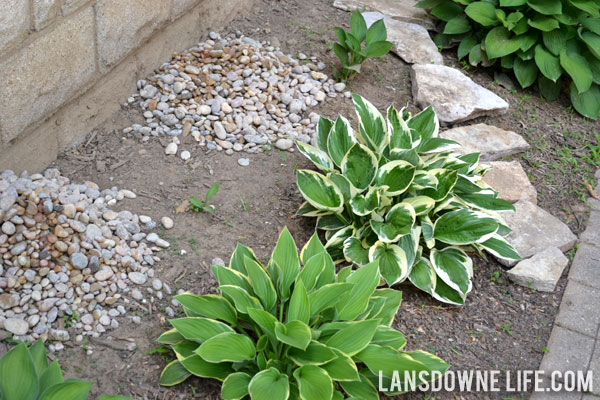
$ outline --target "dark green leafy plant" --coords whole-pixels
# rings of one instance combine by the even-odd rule
[[[208,205],[209,200],[218,192],[220,185],[218,182],[210,187],[205,196],[205,200],[203,201],[198,198],[193,196],[189,197],[190,209],[195,212],[199,212],[214,213],[215,209],[214,205]]]
[[[364,18],[358,9],[353,12],[350,25],[351,29],[349,32],[340,27],[335,27],[334,29],[338,39],[333,48],[334,52],[342,64],[342,72],[340,78],[343,82],[352,79],[356,74],[360,73],[362,64],[368,58],[373,58],[380,57],[388,53],[394,45],[387,41],[387,31],[383,19],[377,21],[368,28]]]
[[[432,380],[432,371],[444,372],[449,366],[436,356],[419,350],[408,352],[402,350],[406,342],[404,335],[390,327],[401,301],[401,292],[390,289],[376,289],[380,280],[379,265],[375,261],[354,272],[349,266],[336,273],[334,263],[315,233],[298,256],[296,244],[286,227],[281,234],[267,266],[261,265],[251,249],[239,243],[231,258],[229,267],[211,266],[212,271],[219,283],[220,295],[197,296],[187,292],[176,297],[183,307],[187,317],[170,320],[174,328],[162,334],[157,342],[170,345],[177,358],[167,365],[161,374],[160,383],[167,386],[175,385],[194,375],[223,381],[221,395],[223,399],[282,400],[290,399],[319,400],[354,398],[379,400],[377,389],[380,372],[384,384],[389,387],[394,371],[424,372],[423,379]],[[401,373],[401,391],[413,389]]]
[[[86,400],[92,382],[75,379],[64,380],[62,374],[60,366],[57,360],[49,364],[43,342],[39,340],[29,348],[21,341],[0,359],[0,397],[4,400]],[[123,396],[104,395],[97,400],[132,400]]]
[[[600,5],[598,0],[492,0],[484,1],[462,0],[422,0],[416,6],[432,10],[431,14],[441,20],[441,30],[433,39],[442,49],[458,45],[458,59],[468,58],[470,65],[496,66],[513,71],[521,87],[526,88],[537,82],[540,94],[546,99],[552,101],[558,97],[563,86],[567,87],[574,108],[581,114],[596,120],[600,115]]]
[[[361,266],[378,260],[382,276],[390,286],[406,280],[443,302],[462,305],[472,286],[471,279],[473,272],[472,260],[464,251],[487,251],[497,256],[509,259],[519,259],[519,255],[504,238],[510,231],[496,211],[514,209],[512,204],[498,198],[498,194],[481,179],[486,169],[478,165],[479,153],[461,155],[450,150],[457,142],[438,137],[439,122],[431,106],[415,116],[391,106],[387,112],[387,122],[373,105],[358,95],[353,95],[360,130],[354,131],[346,119],[340,115],[335,122],[322,117],[317,126],[316,147],[297,141],[298,149],[325,174],[309,170],[300,170],[297,174],[298,188],[306,201],[298,211],[299,215],[317,217],[316,227],[326,231],[326,247],[336,262],[350,262]]]

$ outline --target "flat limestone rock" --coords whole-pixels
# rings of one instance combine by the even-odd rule
[[[512,203],[522,200],[528,201],[537,205],[537,191],[530,181],[520,162],[516,161],[493,161],[484,163],[492,167],[486,174],[483,179],[488,184],[494,189],[499,192],[499,198],[506,200]]]
[[[507,102],[489,90],[477,84],[459,70],[447,66],[431,64],[414,64],[411,71],[413,100],[418,106],[423,108],[432,105],[436,112],[440,122],[447,124],[455,123],[472,119],[482,116],[492,116],[506,113],[509,106]]]
[[[387,34],[387,40],[394,44],[392,51],[408,63],[426,64],[431,63],[443,65],[443,58],[437,47],[429,35],[428,30],[417,24],[399,21],[386,16],[379,12],[366,12],[362,14],[369,28],[377,20],[383,19],[386,26]]]
[[[550,247],[556,247],[565,252],[573,248],[577,241],[577,236],[572,233],[568,226],[555,217],[539,207],[527,201],[521,200],[514,204],[516,211],[505,211],[500,213],[507,224],[513,231],[506,238],[513,246],[524,260],[545,250]],[[498,259],[503,265],[511,266],[517,262],[503,259]]]
[[[396,20],[418,24],[429,30],[434,30],[435,26],[433,20],[424,9],[414,7],[419,0],[335,0],[332,6],[347,11],[352,11],[356,9],[363,10],[363,8],[369,11],[378,11]]]
[[[533,288],[539,291],[548,292],[554,292],[556,285],[569,261],[557,247],[550,247],[528,259],[520,261],[516,266],[507,272],[510,279],[517,284],[527,287]]]
[[[444,131],[440,133],[440,137],[453,140],[461,144],[462,148],[456,150],[463,153],[481,152],[481,161],[491,161],[528,150],[530,146],[519,134],[492,126],[484,124],[476,124],[467,126],[459,127]]]

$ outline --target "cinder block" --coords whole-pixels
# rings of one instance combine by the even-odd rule
[[[33,14],[34,30],[40,30],[51,23],[58,14],[59,5],[57,0],[33,0]]]
[[[75,95],[88,83],[95,73],[94,30],[93,10],[89,8],[73,15],[33,42],[2,62],[0,66],[0,94],[0,134],[3,142],[7,143],[21,134],[26,128],[54,112]]]
[[[549,377],[553,371],[559,371],[564,374],[567,371],[587,371],[594,346],[595,339],[559,326],[555,325],[553,329],[547,347],[550,352],[545,354],[540,365],[539,369],[545,372],[545,375]]]
[[[22,0],[2,0],[0,3],[0,54],[14,42],[28,33],[30,25],[29,10],[29,2]]]
[[[574,258],[569,275],[569,279],[577,281],[596,288],[600,290],[600,248],[590,244],[581,243]],[[592,229],[595,227],[589,226],[587,229]]]
[[[600,303],[600,289],[596,289],[586,285],[581,284],[576,281],[570,280],[564,292],[559,311],[555,322],[561,326],[569,329],[589,336],[595,338],[597,332],[600,325],[600,315],[597,311]]]
[[[108,70],[136,48],[168,19],[170,14],[169,2],[162,0],[131,0],[124,2],[120,0],[98,0],[96,4],[96,20],[97,30],[98,62],[102,73]]]

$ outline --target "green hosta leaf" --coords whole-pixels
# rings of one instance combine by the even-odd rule
[[[345,40],[341,43],[334,43],[333,48],[334,53],[338,58],[341,62],[344,67],[345,67],[349,64],[348,49],[348,48],[345,44]]]
[[[160,376],[159,384],[163,386],[173,386],[182,382],[192,375],[179,361],[175,360],[167,365],[163,370]]]
[[[514,211],[515,209],[513,205],[509,202],[502,199],[496,198],[492,195],[480,194],[460,194],[458,197],[471,207],[478,208],[483,210],[496,211]]]
[[[350,204],[353,213],[357,215],[364,216],[368,215],[380,207],[380,195],[379,190],[377,186],[371,186],[368,191],[365,195],[359,194],[350,200]]]
[[[461,6],[451,1],[443,1],[432,9],[431,14],[440,19],[444,21],[448,21],[453,18],[463,13],[463,10]]]
[[[93,382],[89,382],[77,379],[71,379],[55,385],[49,388],[43,393],[39,397],[40,400],[83,400],[87,399],[90,387]],[[19,390],[23,390],[25,388],[19,388]]]
[[[271,339],[275,342],[276,337],[275,332],[275,327],[278,322],[276,318],[270,313],[263,310],[248,308],[248,314],[252,320],[259,326],[263,333],[267,335]]]
[[[366,45],[376,42],[381,41],[385,41],[387,38],[387,32],[385,24],[383,19],[379,19],[372,24],[368,29],[366,35]]]
[[[338,213],[343,210],[343,195],[337,186],[330,180],[317,172],[306,170],[300,170],[297,174],[297,182],[298,188],[305,199],[314,207],[323,210],[332,211]]]
[[[298,320],[308,324],[310,316],[309,302],[307,292],[301,280],[296,283],[296,284],[289,302],[288,311],[286,317],[286,321]]]
[[[404,371],[414,371],[418,374],[419,372],[428,370],[426,366],[413,358],[408,354],[391,348],[373,344],[370,344],[355,357],[366,365],[373,374],[380,374],[384,377],[392,377],[394,372],[399,373],[400,377],[404,377]]]
[[[338,116],[328,138],[327,146],[329,154],[334,163],[339,167],[341,164],[344,157],[350,148],[357,142],[350,124],[348,120],[342,116]]]
[[[350,399],[373,400],[379,400],[379,394],[376,388],[372,382],[368,378],[361,374],[359,376],[360,380],[349,381],[345,382],[340,382],[340,384],[344,390],[350,396]]]
[[[46,355],[46,351],[42,340],[37,340],[34,344],[30,346],[29,351],[36,370],[37,375],[40,376],[45,370],[48,366],[48,360]]]
[[[310,145],[300,141],[295,141],[299,151],[309,159],[320,169],[327,172],[335,169],[335,167],[332,161],[329,156],[326,152],[319,149]]]
[[[252,378],[251,376],[243,372],[237,372],[229,375],[223,382],[221,392],[221,397],[225,400],[238,400],[244,398],[248,393],[248,386]]]
[[[253,400],[287,400],[290,394],[289,381],[287,375],[281,373],[275,368],[271,367],[256,374],[251,380],[248,386],[248,392]]]
[[[336,357],[336,358],[329,362],[320,366],[328,373],[332,380],[339,381],[351,381],[359,379],[357,368],[353,360],[347,355],[340,351],[336,349],[332,349]]]
[[[235,308],[241,313],[248,314],[248,309],[251,308],[264,309],[259,299],[251,295],[244,289],[240,287],[232,285],[220,285],[219,289],[223,295],[229,299],[235,304]]]
[[[366,36],[367,29],[367,25],[364,18],[361,13],[357,8],[352,14],[351,19],[350,25],[351,31],[354,37],[360,42],[364,41]]]
[[[560,54],[560,64],[572,79],[577,89],[577,93],[581,94],[589,90],[592,84],[593,76],[586,59],[581,55],[573,53],[568,53],[564,48]]]
[[[369,263],[368,249],[364,248],[360,240],[355,237],[349,237],[344,241],[344,245],[343,249],[344,255],[347,261],[359,265],[363,265]]]
[[[457,16],[448,21],[445,26],[443,33],[446,34],[460,34],[465,33],[471,31],[471,27],[470,23],[466,17],[462,16]]]
[[[506,28],[510,31],[512,31],[522,19],[525,15],[520,12],[511,12],[507,17],[505,22],[503,23]]]
[[[175,345],[171,346],[173,351],[176,355],[177,359],[180,361],[194,354],[195,350],[199,347],[199,343],[187,340],[182,342]]]
[[[416,216],[418,216],[426,214],[434,208],[435,204],[435,200],[429,197],[425,196],[416,196],[412,197],[407,197],[402,202],[410,204],[414,208]]]
[[[393,349],[400,350],[404,347],[407,341],[405,337],[402,333],[391,327],[379,326],[373,338],[371,343],[378,345],[392,347]]]
[[[391,161],[381,166],[377,172],[376,181],[376,185],[379,187],[387,186],[386,193],[389,196],[396,196],[406,191],[414,179],[416,168],[408,162],[400,160],[395,161]]]
[[[222,381],[230,374],[234,372],[234,371],[230,363],[216,363],[208,362],[202,359],[198,354],[193,354],[180,361],[181,365],[190,373],[196,376],[215,379]]]
[[[440,251],[432,249],[430,255],[430,261],[438,277],[444,281],[449,286],[453,289],[461,292],[464,297],[472,289],[471,277],[473,272],[472,267],[472,261],[468,255],[458,248],[452,247],[448,247]]]
[[[370,222],[371,227],[381,241],[385,243],[394,243],[402,236],[410,232],[416,217],[414,208],[409,203],[398,203],[390,209],[386,215],[384,220],[371,219]]]
[[[185,309],[189,311],[191,316],[200,316],[214,319],[218,319],[228,323],[234,326],[237,324],[237,317],[236,312],[232,305],[227,300],[221,296],[215,295],[211,295],[197,296],[190,293],[183,293],[175,296],[175,299],[181,303]]]
[[[484,214],[466,209],[457,210],[449,212],[441,216],[434,224],[434,238],[448,244],[461,245],[475,243],[484,241],[488,239],[498,230],[499,226],[495,219]]]
[[[244,275],[248,274],[245,268],[245,257],[249,257],[257,261],[256,257],[252,249],[239,243],[238,243],[235,250],[230,259],[229,267],[234,270],[239,272]]]
[[[285,226],[280,235],[277,243],[272,255],[272,260],[281,268],[280,287],[280,294],[282,299],[285,300],[289,298],[289,290],[291,285],[295,280],[300,270],[300,261],[298,255],[298,251],[295,242],[288,229]],[[304,171],[298,171],[298,179],[300,182],[300,173]],[[321,178],[326,179],[322,175]]]
[[[378,323],[378,319],[372,320],[354,321],[348,323],[348,326],[340,330],[328,339],[326,343],[328,347],[336,348],[348,356],[353,356],[364,349],[371,341],[377,329]]]
[[[328,400],[332,398],[333,392],[333,382],[325,370],[313,365],[305,365],[295,370],[293,374],[298,384],[299,388],[300,398],[303,400],[308,400],[319,399]]]
[[[511,260],[520,260],[521,258],[518,253],[511,244],[506,241],[501,235],[496,234],[484,242],[483,242],[478,245],[493,255],[500,258]]]
[[[537,15],[528,20],[528,24],[533,27],[542,31],[547,32],[554,30],[559,28],[559,22],[554,18],[541,15]]]
[[[366,189],[373,181],[377,172],[377,158],[374,153],[366,146],[357,143],[350,149],[342,161],[341,167],[343,174],[353,186],[362,191]]]
[[[396,283],[404,280],[408,274],[408,263],[406,254],[402,248],[394,244],[388,244],[381,242],[377,242],[369,249],[369,261],[378,261],[382,277],[386,280],[389,287]]]
[[[304,267],[299,274],[296,283],[301,282],[307,291],[311,291],[315,286],[318,278],[320,274],[324,271],[326,262],[324,253],[319,253],[314,255],[309,259],[305,263]]]
[[[549,15],[562,14],[562,5],[561,0],[527,0],[527,4],[532,8],[542,14]]]
[[[330,215],[333,213],[332,211],[324,210],[316,208],[309,203],[310,202],[304,201],[301,205],[298,210],[297,209],[296,215],[300,216],[313,217],[318,217],[323,216]]]
[[[570,89],[570,94],[573,105],[578,112],[586,117],[596,120],[600,115],[600,90],[597,85],[593,85],[587,92],[579,93],[575,84],[571,82]]]
[[[346,32],[346,39],[345,44],[349,47],[351,51],[353,51],[357,53],[360,53],[361,49],[361,44],[356,37],[350,33]]]
[[[541,45],[537,45],[535,49],[535,62],[538,67],[543,75],[554,82],[555,82],[561,77],[562,71],[560,64],[559,58],[555,56],[548,51]]]
[[[204,342],[212,337],[225,332],[234,333],[233,329],[227,325],[215,320],[199,317],[189,317],[185,318],[173,319],[169,321],[180,334],[188,340],[191,340],[200,343]]]
[[[316,144],[319,149],[324,152],[328,154],[328,138],[331,131],[333,127],[334,122],[326,117],[320,116],[317,126],[316,135]]]
[[[350,283],[330,283],[332,284],[327,284],[308,294],[311,312],[311,316],[315,316],[327,308],[334,307],[339,301],[342,294],[350,290],[354,285]]]
[[[552,53],[556,56],[559,56],[561,51],[565,48],[569,36],[567,27],[561,27],[561,28],[546,32],[542,32],[543,42],[546,48]]]
[[[269,276],[263,267],[258,263],[250,258],[246,258],[245,263],[249,278],[251,282],[254,291],[260,300],[266,310],[272,310],[277,301],[277,293]],[[296,264],[291,258],[279,257],[275,260],[284,272],[283,281],[289,286],[291,283],[290,278],[286,277],[285,270],[280,262],[283,262],[290,270],[287,275],[293,275],[292,281],[294,280],[300,268],[300,264],[297,255],[295,244],[288,248],[296,254]],[[288,231],[286,235],[284,230],[281,235],[279,240],[290,240],[291,236]],[[284,243],[283,248],[278,254],[283,254],[287,249],[288,245]]]
[[[363,312],[364,312],[368,305],[369,298],[375,289],[380,279],[380,274],[379,267],[377,262],[372,262],[363,266],[348,276],[345,282],[353,284],[350,292],[344,295],[341,300],[336,306],[338,314],[337,319],[341,321],[354,319]]]
[[[285,324],[276,323],[275,330],[276,337],[282,342],[305,351],[311,340],[311,331],[309,326],[300,321],[293,320]]]
[[[288,355],[293,362],[299,366],[308,365],[322,365],[330,362],[338,357],[333,350],[321,343],[313,340],[304,351],[296,348],[289,348]]]
[[[54,360],[41,374],[39,378],[39,392],[42,393],[47,389],[55,385],[63,382],[63,377],[60,366],[58,360]]]
[[[156,340],[158,343],[163,344],[173,345],[182,342],[186,340],[177,330],[176,328],[173,328],[169,330],[160,335]]]
[[[472,48],[473,48],[479,44],[477,40],[472,36],[468,36],[464,38],[463,38],[460,43],[458,47],[458,58],[461,59],[468,55]]]
[[[226,332],[212,337],[201,344],[196,353],[206,361],[214,363],[219,363],[227,361],[232,362],[236,362],[254,359],[256,353],[256,349],[254,344],[248,336],[231,332]]]
[[[580,22],[582,26],[591,31],[595,33],[600,35],[600,20],[596,18],[581,17],[579,22]]]
[[[484,1],[477,1],[471,3],[465,8],[464,12],[473,20],[484,26],[495,26],[500,22],[496,14],[496,8],[491,3]]]
[[[469,64],[473,66],[477,66],[478,65],[483,61],[484,55],[482,48],[483,42],[481,45],[477,45],[472,47],[469,53]]]
[[[600,17],[600,4],[594,1],[590,0],[569,0],[569,3],[575,7],[587,13],[593,17],[596,18]]]
[[[376,41],[378,42],[373,42],[367,45],[364,50],[364,54],[368,57],[380,57],[386,54],[390,51],[393,46],[393,43],[386,41]]]
[[[19,343],[3,356],[0,360],[0,388],[2,388],[3,399],[29,400],[37,398],[39,391],[38,379],[34,362],[25,344]]]
[[[554,82],[550,80],[543,76],[538,77],[538,87],[541,95],[545,100],[550,101],[554,101],[560,96],[561,86],[559,82]]]
[[[353,94],[352,96],[356,112],[359,120],[361,137],[369,148],[377,153],[381,152],[388,142],[388,137],[385,120],[379,111],[368,101],[359,95]],[[352,180],[345,173],[345,174],[354,185]]]
[[[224,266],[216,265],[211,266],[211,270],[219,283],[219,285],[230,285],[237,286],[244,289],[249,293],[255,294],[254,293],[250,284],[250,281],[247,276],[233,269]]]
[[[592,54],[598,59],[600,59],[600,35],[590,32],[580,32],[580,37],[585,43]]]
[[[487,56],[491,59],[502,57],[515,52],[520,49],[521,43],[519,39],[511,36],[511,33],[506,28],[498,26],[490,30],[485,39],[485,49]]]

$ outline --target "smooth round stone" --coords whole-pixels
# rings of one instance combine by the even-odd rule
[[[199,115],[207,115],[211,114],[212,110],[210,106],[206,105],[200,105],[199,107],[198,105],[197,111]]]
[[[16,230],[16,229],[15,225],[11,222],[9,221],[7,221],[3,223],[1,228],[2,232],[6,234],[7,235],[11,235],[15,234]]]
[[[191,157],[191,155],[189,151],[182,151],[180,155],[181,159],[185,161],[190,159]]]
[[[112,277],[114,274],[111,268],[104,268],[103,269],[98,271],[94,276],[97,281],[104,281]]]
[[[138,301],[143,299],[143,296],[140,290],[136,289],[133,289],[131,293],[132,298],[133,298]]]
[[[134,283],[138,285],[142,285],[146,283],[147,279],[147,275],[144,274],[140,272],[137,272],[133,271],[135,272],[131,272],[128,274],[128,278]]]
[[[174,225],[174,223],[172,219],[166,216],[161,218],[161,223],[165,229],[172,229]]]
[[[4,329],[13,334],[19,336],[27,334],[29,327],[28,322],[22,319],[14,318],[7,318],[4,322]]]
[[[152,285],[153,289],[158,291],[162,289],[162,281],[158,279],[154,279],[152,282]]]
[[[106,326],[110,325],[110,317],[107,315],[102,315],[99,319],[98,321],[103,325]]]
[[[239,165],[244,167],[249,166],[250,162],[247,158],[239,158],[237,161]]]
[[[176,143],[172,142],[168,144],[165,149],[165,154],[168,155],[173,155],[177,153],[177,151],[178,147]]]
[[[94,322],[94,317],[90,314],[84,314],[81,318],[81,322],[86,325],[92,325]]]
[[[158,239],[159,241],[159,236],[155,233],[153,232],[146,236],[146,240],[151,243],[155,243]]]
[[[81,270],[85,269],[88,265],[88,259],[84,254],[77,252],[72,254],[70,259],[71,261],[72,266],[80,270]]]
[[[293,145],[293,141],[290,139],[281,138],[276,141],[275,146],[276,147],[281,150],[286,150],[290,149]]]

